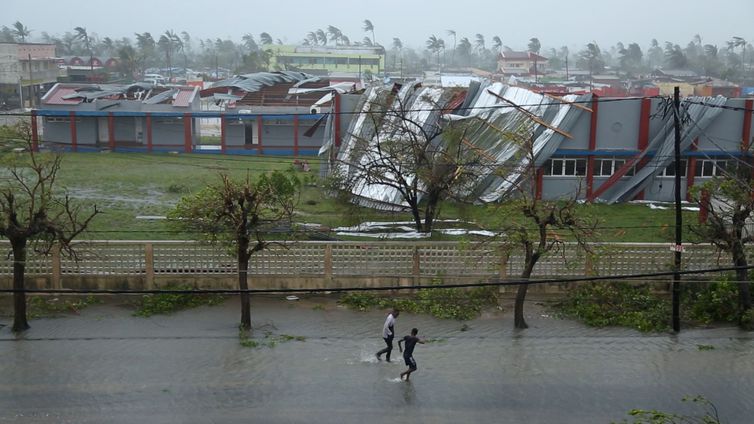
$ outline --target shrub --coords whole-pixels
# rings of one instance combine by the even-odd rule
[[[221,304],[225,299],[223,296],[215,294],[185,293],[160,293],[156,294],[149,294],[142,297],[141,302],[134,314],[136,316],[147,317],[158,314],[169,314],[180,310],[192,308],[204,305],[211,306]],[[178,286],[168,286],[164,290],[194,290],[191,286],[184,285]]]

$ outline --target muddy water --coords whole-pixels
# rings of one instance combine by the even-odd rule
[[[433,342],[416,346],[415,357],[419,366],[410,383],[398,381],[398,374],[405,369],[396,350],[394,363],[377,362],[373,355],[384,344],[379,336],[384,312],[354,312],[339,307],[330,300],[313,298],[295,302],[273,299],[257,299],[253,304],[254,340],[262,345],[278,339],[276,346],[242,347],[237,336],[238,304],[234,299],[219,307],[205,307],[168,316],[133,318],[129,309],[113,304],[90,307],[77,316],[31,321],[32,329],[18,339],[9,332],[10,319],[0,319],[0,421],[0,423],[229,423],[355,423],[455,423],[472,422],[495,423],[607,423],[624,419],[630,408],[654,408],[678,412],[697,411],[679,400],[686,395],[703,395],[715,403],[725,423],[750,423],[754,418],[754,335],[731,328],[682,331],[681,335],[644,335],[624,329],[593,330],[572,322],[552,318],[534,304],[528,305],[530,328],[522,332],[513,331],[510,313],[491,314],[468,323],[467,329],[460,323],[403,313],[396,322],[399,335],[415,327]],[[300,336],[306,339],[284,341],[281,335]]]

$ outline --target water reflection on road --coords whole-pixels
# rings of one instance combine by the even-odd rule
[[[684,395],[703,395],[715,403],[726,423],[751,422],[754,387],[754,335],[733,328],[684,330],[680,335],[644,335],[625,329],[588,329],[576,323],[547,317],[533,305],[528,306],[530,329],[516,333],[509,314],[492,315],[470,322],[467,330],[458,322],[402,313],[397,324],[399,336],[418,326],[420,335],[434,340],[415,349],[419,369],[408,384],[397,377],[405,368],[396,350],[394,363],[378,362],[373,355],[384,344],[379,337],[384,312],[354,312],[336,306],[331,300],[314,298],[296,302],[261,298],[252,303],[256,348],[240,346],[237,327],[239,312],[237,301],[148,319],[132,317],[128,309],[114,304],[89,307],[78,316],[31,321],[32,329],[17,339],[9,332],[10,319],[0,320],[0,374],[0,422],[79,423],[185,423],[238,422],[302,423],[323,422],[400,422],[433,423],[487,422],[570,423],[621,421],[632,408],[654,408],[685,413],[696,410],[680,401]],[[286,336],[302,336],[299,341]]]

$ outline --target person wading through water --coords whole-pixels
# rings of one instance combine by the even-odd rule
[[[391,354],[393,347],[393,341],[395,333],[394,327],[396,319],[399,316],[400,312],[398,309],[394,308],[388,315],[383,326],[383,330],[382,335],[384,340],[386,344],[386,348],[379,351],[376,354],[377,359],[381,361],[381,355],[385,354],[387,362],[391,362]]]

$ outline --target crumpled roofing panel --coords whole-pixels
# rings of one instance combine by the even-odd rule
[[[352,193],[362,199],[367,199],[381,203],[403,207],[407,206],[399,191],[393,187],[380,184],[367,184],[365,178],[361,178],[363,165],[375,159],[369,152],[356,152],[356,145],[366,142],[373,149],[382,139],[394,141],[407,138],[407,130],[400,117],[401,111],[405,111],[405,117],[428,131],[439,124],[440,110],[444,102],[443,97],[449,98],[445,89],[434,87],[423,87],[418,84],[405,84],[397,93],[390,107],[393,112],[384,117],[379,128],[375,128],[370,111],[383,103],[379,100],[386,98],[389,91],[379,87],[372,87],[365,94],[365,101],[356,109],[362,112],[352,121],[338,153],[338,166],[341,173],[355,179]],[[412,175],[405,175],[410,182]],[[388,179],[396,176],[387,174]]]
[[[568,132],[584,112],[567,102],[588,102],[592,95],[568,96],[561,101],[517,87],[484,81],[471,86],[458,115],[442,115],[443,102],[451,98],[453,91],[441,88],[405,85],[398,92],[391,108],[395,111],[402,109],[409,111],[407,117],[428,129],[435,125],[440,125],[441,118],[451,121],[467,121],[469,128],[465,138],[501,168],[510,170],[506,178],[496,175],[494,169],[487,169],[478,179],[471,192],[482,201],[491,202],[499,200],[509,192],[528,164],[528,158],[522,158],[520,147],[508,136],[522,130],[533,135],[536,165],[541,165],[559,148],[564,136],[531,120],[527,114],[500,99],[505,98],[562,131]],[[390,90],[380,87],[370,87],[356,110],[361,112],[351,123],[338,155],[340,169],[343,174],[355,178],[354,195],[380,203],[405,206],[405,202],[395,188],[378,184],[367,184],[365,178],[360,178],[360,166],[372,159],[364,152],[354,148],[360,140],[368,140],[372,147],[378,142],[376,135],[387,139],[398,140],[405,136],[398,114],[388,114],[383,120],[379,130],[375,129],[368,112],[372,104],[378,104],[380,98],[386,98]]]
[[[664,127],[650,142],[647,148],[637,156],[637,161],[644,157],[649,150],[656,152],[653,157],[627,181],[621,183],[616,189],[608,191],[608,197],[597,199],[604,202],[611,203],[631,200],[651,183],[651,177],[665,169],[674,160],[674,153],[675,135],[673,129],[673,115],[669,113],[664,118]],[[722,112],[723,108],[719,107],[725,105],[727,98],[722,96],[710,97],[693,96],[684,98],[681,105],[688,115],[689,123],[683,126],[680,147],[681,152],[687,150],[695,138],[704,131],[707,126]]]
[[[239,75],[213,83],[209,88],[232,87],[241,89],[248,92],[253,92],[258,91],[266,86],[272,86],[282,83],[297,83],[302,84],[308,82],[318,81],[319,78],[306,73],[293,71],[281,71],[277,72],[262,72]]]

